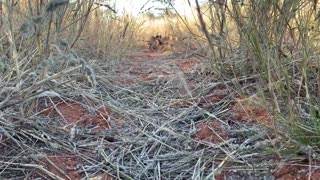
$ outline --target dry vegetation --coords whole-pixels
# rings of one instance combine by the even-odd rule
[[[171,2],[166,2],[171,12],[158,17],[147,16],[135,17],[128,15],[119,16],[113,8],[95,0],[78,0],[70,2],[66,0],[0,0],[0,153],[0,179],[32,179],[36,178],[67,179],[93,178],[126,179],[212,179],[222,177],[229,179],[273,179],[280,175],[275,170],[280,162],[302,163],[307,166],[306,176],[310,178],[319,167],[320,155],[320,115],[319,111],[320,81],[319,41],[320,29],[320,4],[313,0],[261,0],[227,1],[211,1],[197,6],[192,17],[187,19],[176,12]],[[136,61],[153,61],[136,65],[132,54],[147,50],[149,37],[157,34],[169,37],[170,44],[162,49],[159,57],[152,54]],[[136,74],[146,77],[152,70],[162,72],[167,69],[166,76],[149,77],[138,83],[127,83]],[[180,64],[188,64],[187,58],[200,63],[191,71],[186,72]],[[268,113],[268,117],[260,120],[257,109]],[[234,115],[234,106],[244,110],[240,117]],[[247,106],[254,106],[255,111],[247,110]],[[129,74],[120,72],[129,69]],[[208,129],[200,130],[203,125]]]

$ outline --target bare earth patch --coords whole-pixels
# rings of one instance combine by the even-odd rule
[[[86,110],[81,104],[76,102],[71,102],[63,101],[55,104],[45,108],[45,111],[41,114],[50,118],[55,118],[59,117],[63,119],[63,123],[67,126],[65,127],[70,128],[74,126],[86,126],[91,125],[96,130],[105,130],[110,128],[110,115],[109,117],[110,112],[108,112],[107,108],[103,107],[93,111],[94,112],[89,112],[87,108]]]
[[[294,162],[289,162],[279,163],[278,166],[273,173],[273,175],[276,179],[287,180],[295,179],[300,180],[314,180],[319,179],[320,175],[319,162],[312,162],[310,163],[306,161],[296,161]]]

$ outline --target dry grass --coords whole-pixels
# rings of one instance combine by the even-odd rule
[[[27,175],[32,177],[34,170],[42,170],[46,168],[36,163],[48,154],[59,152],[65,154],[74,154],[81,159],[80,168],[85,177],[93,177],[103,172],[109,172],[122,179],[157,179],[177,177],[181,178],[210,179],[215,175],[233,170],[246,169],[242,174],[249,177],[248,171],[259,169],[260,173],[255,176],[259,177],[270,177],[269,170],[273,163],[267,159],[268,154],[261,153],[257,154],[257,150],[262,150],[278,140],[265,140],[261,138],[268,133],[267,129],[257,126],[248,127],[244,124],[237,124],[230,125],[226,123],[222,126],[231,134],[231,139],[224,140],[220,143],[214,143],[195,139],[191,137],[197,130],[194,125],[214,117],[225,123],[230,117],[227,110],[228,104],[231,103],[232,94],[215,104],[211,104],[209,109],[201,106],[195,102],[190,106],[182,108],[174,105],[180,102],[192,101],[188,94],[184,96],[179,95],[180,77],[162,79],[143,84],[129,85],[117,85],[108,81],[113,75],[101,64],[96,64],[92,66],[98,76],[96,80],[98,85],[95,91],[90,91],[90,83],[74,81],[72,77],[66,76],[72,70],[60,72],[61,75],[46,81],[48,85],[57,82],[65,82],[54,90],[48,90],[24,100],[23,103],[12,103],[12,98],[0,109],[4,112],[1,116],[1,131],[3,140],[7,146],[2,147],[2,177],[9,177],[14,173],[17,178]],[[59,121],[42,116],[37,112],[45,101],[53,101],[57,98],[66,101],[77,101],[87,109],[98,109],[101,105],[109,107],[119,115],[124,124],[118,126],[116,122],[111,122],[112,129],[106,131],[94,132],[91,127],[71,129],[61,127]],[[199,76],[199,84],[195,84],[196,88],[191,91],[193,98],[202,97],[208,91],[215,88],[219,83],[213,84],[208,84]],[[31,114],[22,119],[17,117],[19,104],[29,108],[36,101],[34,109]],[[194,75],[190,74],[185,77],[185,81],[194,80]],[[224,165],[230,163],[237,165],[224,169]],[[44,175],[53,177],[54,175],[46,171],[42,171]],[[89,105],[88,99],[93,100],[95,105]],[[42,88],[49,88],[44,83]],[[253,169],[252,164],[258,164]],[[31,88],[27,92],[35,90]],[[72,76],[77,75],[74,71]],[[10,149],[9,145],[15,147]],[[260,159],[264,159],[262,164]]]
[[[93,0],[76,2],[69,4],[63,0],[46,1],[38,0],[22,0],[17,2],[6,0],[0,3],[0,106],[0,149],[3,153],[0,158],[0,178],[32,178],[40,171],[43,176],[59,179],[63,179],[39,164],[39,160],[46,158],[46,154],[57,153],[74,154],[81,160],[79,170],[85,178],[93,177],[103,172],[112,174],[121,179],[211,179],[222,172],[237,171],[241,173],[229,175],[233,178],[246,177],[267,178],[271,176],[270,169],[274,162],[269,156],[287,159],[287,155],[319,160],[319,96],[320,92],[319,55],[319,5],[313,1],[244,1],[243,5],[234,2],[229,4],[210,3],[202,5],[194,15],[195,20],[185,19],[179,15],[154,19],[143,17],[139,19],[126,15],[118,18],[110,8],[101,9]],[[207,63],[205,70],[201,70],[202,76],[187,74],[164,78],[140,84],[119,84],[112,82],[116,66],[121,66],[123,58],[133,51],[145,45],[150,36],[158,33],[165,35],[171,34],[175,37],[171,51],[178,57],[196,57]],[[41,106],[47,102],[53,102],[57,100],[68,102],[77,102],[87,109],[93,111],[105,106],[117,113],[122,124],[112,124],[112,129],[94,133],[91,127],[76,129],[62,128],[61,120],[42,116]],[[273,114],[272,130],[259,124],[242,124],[232,119],[228,108],[236,95],[257,95],[260,104]],[[230,134],[230,139],[217,144],[193,138],[197,130],[195,125],[211,118],[221,122],[225,131]],[[216,103],[203,107],[193,100],[206,95],[219,84],[225,85],[230,95]],[[183,107],[173,106],[177,103],[189,102],[191,105]],[[196,82],[193,89],[188,88],[190,80]],[[181,87],[187,91],[186,95],[178,94]],[[213,78],[207,78],[203,74],[213,74]],[[265,139],[271,133],[272,137]]]

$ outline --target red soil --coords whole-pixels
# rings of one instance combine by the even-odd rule
[[[309,163],[305,161],[306,162],[302,162],[287,164],[283,164],[279,163],[279,167],[273,172],[273,177],[274,175],[275,179],[282,180],[318,180],[320,177],[320,166],[319,162],[313,162],[309,164]]]
[[[229,139],[229,137],[227,133],[223,130],[221,122],[217,120],[213,120],[207,123],[200,123],[197,127],[198,130],[194,136],[195,139],[199,139],[200,140],[209,142],[217,144]]]
[[[187,73],[192,71],[192,70],[195,66],[197,63],[193,60],[194,61],[190,60],[178,60],[180,61],[176,61],[176,64],[180,69],[183,73]]]
[[[261,105],[253,100],[253,97],[250,97],[245,99],[243,98],[237,98],[235,101],[237,102],[233,105],[232,110],[233,117],[235,120],[242,121],[256,123],[260,123],[265,125],[269,127],[272,127],[272,122],[273,116],[265,109],[267,108],[262,108]]]
[[[68,129],[75,126],[90,126],[93,132],[97,132],[105,130],[111,128],[110,124],[112,113],[111,109],[104,107],[98,109],[90,113],[88,109],[84,108],[84,106],[77,102],[63,101],[65,102],[58,102],[54,104],[50,104],[49,107],[44,108],[41,114],[44,116],[47,116],[51,118],[62,118],[64,126]],[[81,179],[81,176],[78,170],[78,166],[81,162],[80,158],[78,158],[74,155],[68,155],[56,154],[50,155],[50,153],[47,157],[40,160],[38,164],[44,165],[45,169],[58,176],[64,179],[71,179],[69,180],[77,179]],[[102,179],[115,179],[110,175],[104,175]],[[38,175],[43,176],[46,174],[42,172],[39,172]]]
[[[77,166],[81,164],[81,160],[74,155],[73,155],[51,154],[53,155],[48,155],[47,157],[40,160],[39,159],[39,164],[44,166],[45,168],[46,169],[57,176],[61,177],[60,178],[72,180],[77,179],[81,179],[81,174],[80,176],[79,170]],[[40,176],[45,177],[45,173],[41,172],[36,173]]]
[[[74,126],[74,125],[79,126],[86,126],[90,124],[92,124],[93,125],[95,130],[100,130],[109,129],[110,127],[110,113],[111,111],[104,107],[98,109],[93,113],[91,113],[86,109],[79,103],[75,102],[59,102],[46,108],[43,112],[42,115],[47,116],[51,118],[56,117],[60,117],[64,120],[64,124],[68,127],[70,128]]]

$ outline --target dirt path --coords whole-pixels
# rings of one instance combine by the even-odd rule
[[[154,52],[144,51],[140,51],[131,53],[126,56],[119,66],[115,71],[116,72],[115,76],[122,79],[120,82],[130,83],[134,83],[147,81],[154,80],[162,78],[177,76],[179,74],[192,73],[192,72],[196,73],[197,70],[199,70],[200,61],[194,58],[185,59],[183,58],[177,58],[173,55],[169,53]]]
[[[284,161],[281,154],[270,150],[282,143],[272,130],[272,116],[258,102],[256,95],[241,96],[232,90],[232,84],[227,84],[219,81],[210,76],[201,75],[199,71],[203,65],[201,61],[195,58],[179,58],[175,55],[167,53],[153,53],[146,51],[137,51],[129,54],[111,68],[101,67],[96,68],[98,86],[95,92],[91,94],[86,92],[69,97],[40,99],[37,116],[31,124],[35,122],[34,129],[27,126],[25,130],[20,130],[21,137],[30,137],[25,142],[35,139],[27,152],[32,155],[33,149],[42,154],[32,158],[34,163],[49,171],[37,168],[28,176],[34,178],[57,178],[50,172],[63,179],[76,179],[93,177],[103,179],[214,179],[278,179],[291,179],[298,176],[298,180],[317,177],[320,173],[316,162],[309,163],[302,159],[291,161]],[[5,149],[16,142],[8,139],[0,139],[2,152],[8,152],[7,156],[13,156]],[[82,86],[87,88],[87,83]]]

